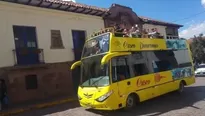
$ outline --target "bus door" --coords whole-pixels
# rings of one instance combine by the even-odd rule
[[[123,99],[129,91],[128,90],[128,89],[131,85],[131,83],[129,79],[130,77],[130,69],[128,64],[127,59],[126,57],[115,57],[117,58],[113,58],[112,61],[112,82],[117,84],[118,90],[118,94],[121,99]]]

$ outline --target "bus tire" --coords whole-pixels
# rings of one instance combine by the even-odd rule
[[[184,81],[181,81],[179,85],[178,93],[180,94],[183,93],[184,89],[185,84],[186,85]]]
[[[125,110],[130,110],[136,107],[137,99],[137,95],[133,93],[131,94],[127,97],[126,103]]]

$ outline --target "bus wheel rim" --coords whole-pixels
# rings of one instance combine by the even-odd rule
[[[132,107],[134,102],[134,99],[132,97],[128,97],[127,101],[127,105],[128,107]]]
[[[184,86],[182,82],[180,85],[180,92],[183,92],[184,88]]]

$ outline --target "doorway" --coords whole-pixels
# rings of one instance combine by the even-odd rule
[[[74,49],[74,57],[75,61],[77,61],[81,59],[81,55],[85,41],[86,37],[86,35],[85,31],[77,30],[72,30],[73,43]]]
[[[83,50],[83,47],[85,42],[86,36],[86,32],[81,30],[72,30],[73,45],[74,49],[74,61],[77,61],[81,59],[81,55]],[[72,76],[73,84],[75,91],[76,92],[77,92],[78,86],[80,83],[80,75],[81,77],[80,72],[80,67],[77,67],[77,68],[73,70]]]
[[[13,26],[14,39],[15,45],[15,50],[17,61],[17,65],[23,65],[38,64],[39,62],[39,55],[35,52],[34,51],[38,49],[37,42],[36,31],[36,27],[20,26]]]

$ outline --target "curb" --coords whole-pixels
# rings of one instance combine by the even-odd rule
[[[76,101],[78,99],[70,98],[66,98],[68,99],[58,100],[60,101],[55,101],[47,103],[37,104],[33,106],[30,107],[17,109],[11,110],[4,112],[1,113],[0,111],[0,116],[5,116],[17,114],[21,113],[35,109],[39,109],[49,107],[56,105],[65,103],[70,102]]]

